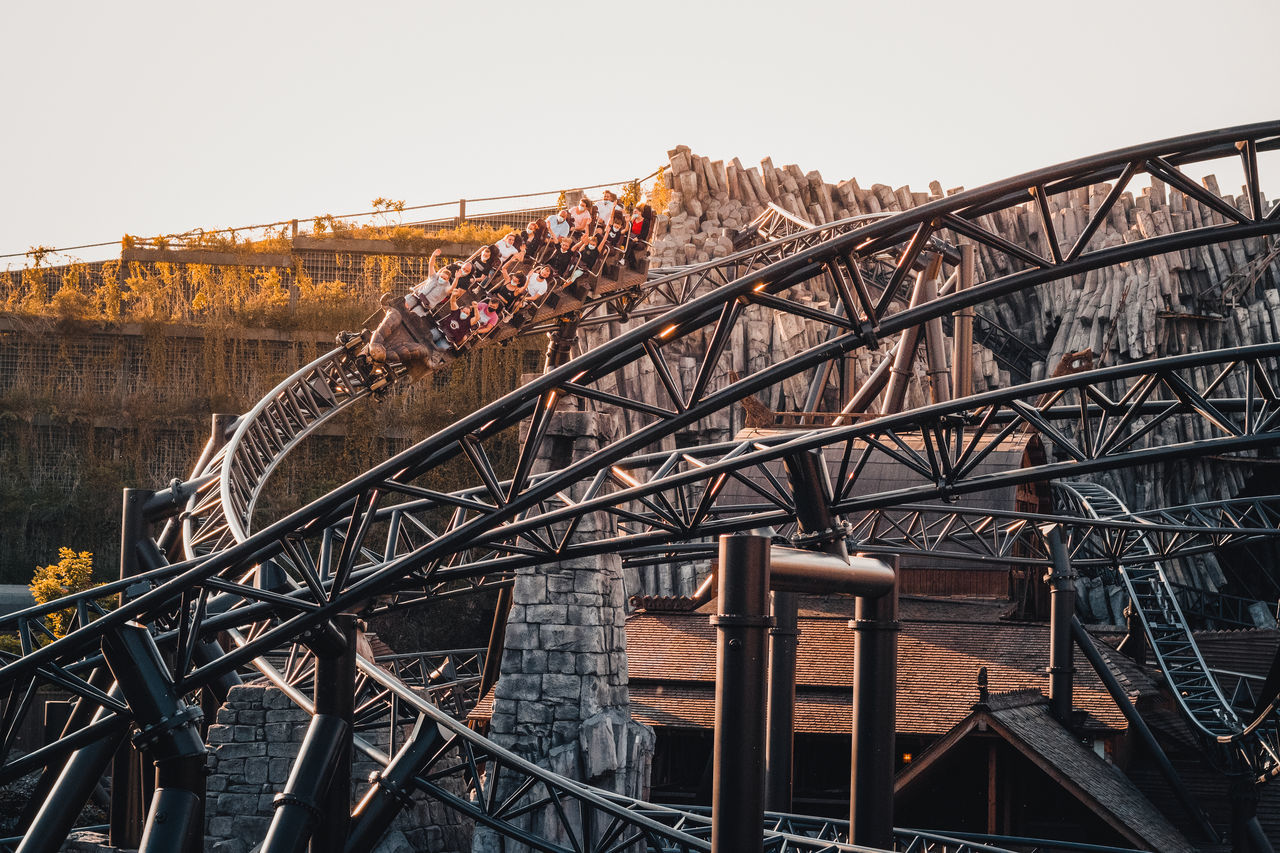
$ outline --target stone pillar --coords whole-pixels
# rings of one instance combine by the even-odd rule
[[[645,797],[654,741],[653,730],[630,719],[624,618],[626,597],[620,559],[615,553],[522,569],[517,574],[490,730],[491,739],[526,759],[569,778],[631,796]],[[607,414],[587,411],[568,411],[557,414],[548,428],[544,451],[534,471],[555,470],[596,450],[611,439],[612,425]],[[605,513],[595,513],[580,520],[574,538],[588,540],[610,536],[612,523]],[[478,827],[473,850],[478,853],[501,849],[496,836]],[[530,817],[530,830],[545,833],[545,825],[536,814]]]

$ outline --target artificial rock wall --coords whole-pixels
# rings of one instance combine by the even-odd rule
[[[1033,379],[1050,373],[1064,355],[1091,347],[1095,365],[1109,365],[1182,353],[1280,340],[1280,244],[1273,238],[1255,238],[1227,245],[1185,250],[1092,272],[1017,293],[981,309],[1046,356],[1032,368]],[[653,267],[698,263],[730,253],[733,232],[744,227],[771,202],[819,225],[859,214],[904,211],[944,196],[941,184],[932,181],[927,192],[875,183],[865,189],[855,178],[830,184],[818,173],[792,165],[777,167],[767,158],[757,167],[746,167],[738,160],[710,160],[681,145],[669,152],[669,202],[656,219]],[[1254,471],[1247,461],[1197,460],[1103,473],[1096,477],[1135,510],[1235,497]],[[1225,221],[1219,213],[1157,180],[1123,195],[1089,245],[1102,247]],[[776,324],[748,310],[728,351],[739,374],[781,354],[819,343],[824,331],[799,318],[781,317]],[[1071,246],[1111,187],[1103,183],[1050,197],[1049,204],[1060,244]],[[1030,205],[985,216],[978,223],[1014,243],[1045,253],[1038,211]],[[667,443],[724,440],[743,426],[743,412],[737,407],[706,419]],[[619,389],[662,405],[667,402],[650,364],[643,361],[620,370],[615,379]],[[1169,567],[1175,581],[1216,590],[1226,578],[1211,554]],[[974,392],[1009,385],[1010,377],[986,349],[975,343]],[[757,395],[775,411],[799,410],[808,384],[798,376]],[[688,351],[667,347],[667,361],[678,367],[676,381],[687,391],[700,360],[702,339],[687,340]],[[893,341],[887,340],[876,350],[855,354],[848,384],[855,388],[880,361]],[[977,246],[978,282],[1013,272],[1008,259]],[[795,289],[796,298],[823,307],[834,303],[816,279]],[[1155,444],[1200,437],[1171,422],[1150,439]],[[928,401],[921,360],[905,405],[915,407]],[[584,349],[639,321],[584,331]],[[1247,196],[1223,193],[1212,174],[1201,183],[1240,210],[1248,210]],[[688,594],[694,581],[676,578],[646,592]],[[1122,617],[1102,602],[1109,597],[1093,595],[1099,621],[1119,621]],[[713,390],[727,383],[727,369],[710,383]],[[836,379],[833,374],[825,402],[833,403]],[[967,239],[942,231],[949,242],[962,243]]]
[[[206,853],[247,853],[264,838],[271,821],[275,794],[283,790],[311,718],[274,687],[254,684],[233,687],[208,732],[210,752],[206,807]],[[409,808],[403,810],[375,849],[375,853],[409,853],[426,850],[453,853],[467,850],[473,827],[458,813],[418,795]],[[381,768],[357,750],[353,756],[351,782],[352,809],[367,789],[369,774]],[[382,738],[364,733],[360,736],[375,739],[373,745],[385,752],[390,747],[384,731]]]
[[[645,797],[654,743],[653,730],[630,719],[625,634],[626,595],[620,558],[615,554],[604,554],[518,570],[506,630],[500,679],[495,688],[489,738],[522,757],[566,777],[629,796]],[[611,419],[595,411],[557,413],[547,430],[546,453],[536,463],[535,472],[563,467],[613,440]],[[590,540],[613,534],[607,513],[584,515],[574,533],[575,539]],[[477,827],[473,853],[514,850],[493,833]],[[555,836],[543,814],[528,815],[529,828]],[[578,499],[586,484],[578,484],[571,495]]]

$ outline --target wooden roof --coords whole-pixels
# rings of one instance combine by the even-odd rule
[[[895,783],[895,791],[901,793],[926,775],[932,767],[944,759],[949,749],[976,731],[994,732],[1129,841],[1142,848],[1169,853],[1193,853],[1194,848],[1185,838],[1121,771],[1084,745],[1052,716],[1045,701],[1034,691],[1017,691],[1008,694],[992,696],[899,773]]]
[[[1007,623],[997,619],[1008,603],[988,600],[943,602],[907,598],[902,603],[896,714],[899,733],[939,736],[967,717],[978,698],[978,669],[986,666],[991,692],[1047,688],[1049,628],[1045,623]],[[702,611],[635,613],[627,621],[628,663],[633,718],[657,727],[710,728],[714,719],[715,629],[708,623],[711,607]],[[833,596],[802,599],[797,668],[797,732],[846,736],[851,730],[854,634],[847,624],[852,615],[852,598]],[[1090,713],[1089,723],[1102,730],[1123,731],[1128,724],[1084,658],[1077,658],[1074,704]],[[492,712],[488,696],[471,716],[484,719]]]
[[[905,617],[899,639],[899,666],[896,727],[901,734],[941,735],[966,716],[977,699],[977,670],[987,667],[990,691],[1047,687],[1049,627],[1045,624],[974,621],[915,621]],[[715,632],[704,612],[634,614],[627,624],[630,688],[634,718],[656,726],[710,726],[714,714]],[[847,734],[851,729],[850,703],[852,694],[855,635],[847,624],[853,610],[851,600],[847,616],[801,614],[797,663],[797,732]],[[1128,725],[1092,669],[1082,659],[1077,667],[1074,703],[1106,729],[1120,731]]]

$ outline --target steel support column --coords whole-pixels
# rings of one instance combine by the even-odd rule
[[[18,822],[16,830],[20,833],[25,833],[39,811],[44,805],[61,776],[64,769],[77,753],[72,753],[64,759],[51,761],[42,773]],[[59,739],[65,738],[99,718],[99,706],[85,697],[77,699],[61,731]],[[112,686],[112,677],[107,667],[101,666],[92,671],[88,679],[89,685],[108,693]],[[93,776],[95,783],[105,768],[100,768],[97,774]],[[119,728],[120,736],[125,732],[125,726],[122,721]]]
[[[334,780],[344,741],[351,741],[351,727],[343,720],[335,716],[318,714],[313,716],[283,792],[276,795],[271,825],[261,847],[261,853],[303,853],[315,831],[325,805],[325,794],[333,784],[347,785],[347,779]]]
[[[1273,849],[1261,828],[1257,818],[1257,809],[1259,797],[1259,790],[1253,779],[1245,776],[1232,778],[1230,790],[1231,818],[1231,853],[1273,853]]]
[[[903,330],[895,356],[888,385],[881,407],[881,414],[894,414],[902,411],[909,383],[914,373],[914,363],[922,330],[921,326],[914,326]],[[914,309],[926,304],[925,294],[931,281],[939,274],[943,258],[936,254],[918,275],[910,301],[910,308]]]
[[[1128,694],[1095,647],[1089,635],[1077,618],[1072,617],[1071,630],[1076,643],[1101,680],[1141,743],[1155,760],[1157,768],[1169,783],[1182,805],[1195,819],[1207,838],[1216,844],[1220,842],[1220,838],[1207,818],[1196,798],[1186,786],[1152,732],[1130,700]]]
[[[799,630],[796,592],[772,592],[774,625],[770,632],[769,684],[766,761],[766,807],[772,811],[791,813],[793,796],[795,678]],[[847,559],[843,533],[830,510],[831,490],[829,474],[821,450],[809,450],[790,455],[784,460],[801,533],[815,538],[815,549]]]
[[[1049,686],[1051,713],[1065,726],[1070,728],[1073,699],[1073,681],[1074,673],[1071,628],[1075,607],[1075,591],[1072,567],[1062,538],[1060,524],[1051,524],[1044,532],[1049,545],[1052,566],[1044,579],[1049,583],[1051,600]]]
[[[78,817],[83,806],[127,736],[128,722],[120,717],[116,726],[109,733],[74,752],[68,757],[59,775],[43,798],[42,802],[27,828],[16,853],[54,853],[60,849]],[[99,722],[107,718],[111,712],[100,707],[93,718],[93,722]],[[118,686],[113,686],[108,693],[113,699],[120,699],[121,694]]]
[[[198,726],[203,714],[198,707],[186,705],[179,696],[152,637],[145,626],[131,621],[103,638],[103,654],[132,713],[139,731],[133,741],[155,765],[155,790],[139,845],[139,853],[198,853],[203,849],[202,837],[206,750]]]
[[[130,742],[126,741],[121,744],[112,763],[109,814],[109,836],[111,845],[124,848],[136,848],[140,845],[144,820],[150,800],[153,781],[144,777],[142,757]],[[125,489],[123,493],[119,578],[123,580],[136,575],[141,569],[138,557],[138,546],[144,539],[149,538],[148,527],[143,512],[145,503],[153,496],[154,492],[142,489]],[[123,607],[128,599],[127,591],[118,595],[118,604]]]
[[[762,850],[762,826],[764,810],[765,666],[770,544],[768,537],[751,535],[725,535],[720,538],[719,565],[719,612],[710,619],[717,629],[717,679],[713,763],[712,822],[711,853],[748,853]]]
[[[798,593],[773,591],[771,609],[773,625],[769,631],[768,685],[765,764],[765,808],[773,812],[791,813],[793,796],[794,732],[797,651],[799,638],[798,619]]]
[[[420,715],[408,740],[383,770],[373,776],[370,788],[354,811],[352,827],[345,848],[345,853],[367,853],[375,847],[400,811],[410,805],[413,779],[434,756],[444,741],[438,725],[424,715]]]
[[[973,384],[972,351],[973,327],[975,312],[972,306],[967,306],[956,311],[954,317],[953,355],[951,368],[952,372],[952,389],[956,398],[963,398],[971,395]],[[972,287],[976,271],[975,256],[976,248],[973,243],[967,242],[961,245],[961,263],[957,289],[958,294]]]
[[[898,584],[896,576],[893,587],[888,593],[874,598],[860,596],[855,599],[855,619],[849,624],[857,632],[852,709],[853,718],[850,808],[850,843],[890,850],[893,844],[893,780],[896,756],[895,731],[896,670],[898,619]]]
[[[351,797],[350,784],[353,743],[356,660],[356,616],[345,612],[333,620],[344,641],[344,646],[336,655],[317,651],[314,699],[316,714],[331,716],[343,721],[348,729],[339,744],[335,758],[334,777],[328,788],[326,801],[311,846],[312,853],[342,853],[351,824]]]
[[[930,319],[925,325],[925,341],[927,372],[932,392],[932,403],[949,402],[952,398],[952,388],[951,379],[948,369],[942,316],[938,315]],[[923,299],[926,305],[938,298],[938,283],[936,278],[926,278],[923,283],[924,287]]]

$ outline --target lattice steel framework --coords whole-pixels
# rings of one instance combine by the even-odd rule
[[[1280,208],[1263,209],[1257,154],[1280,147],[1280,123],[1267,123],[1187,136],[1064,164],[952,196],[870,224],[814,228],[645,285],[648,293],[662,288],[674,307],[465,418],[303,508],[252,533],[251,509],[265,476],[315,424],[365,393],[339,350],[297,373],[238,422],[225,449],[214,444],[184,525],[189,559],[118,584],[0,620],[22,637],[22,655],[5,655],[0,672],[6,780],[39,767],[118,729],[134,711],[91,681],[100,643],[132,619],[151,625],[169,657],[178,695],[310,634],[339,612],[379,594],[413,590],[417,595],[475,587],[523,565],[605,550],[671,543],[790,519],[785,492],[768,471],[768,463],[806,447],[839,446],[841,458],[834,509],[838,514],[914,503],[1002,486],[1202,454],[1247,454],[1280,441],[1280,404],[1274,388],[1280,344],[1177,357],[1048,380],[846,427],[676,451],[655,451],[672,434],[771,385],[818,371],[829,361],[925,321],[1054,280],[1152,255],[1280,232]],[[1115,246],[1095,247],[1091,240],[1138,173],[1158,178],[1211,210],[1220,221]],[[961,238],[984,244],[1010,271],[929,303],[906,307],[904,284],[938,237],[947,242]],[[571,466],[534,476],[552,414],[567,402],[636,414],[642,424]],[[97,720],[32,755],[10,758],[14,734],[43,684],[52,684],[102,709]],[[726,352],[746,314],[808,324],[825,332],[820,344],[746,371],[733,371]],[[598,793],[521,768],[516,797],[453,805],[492,825],[546,806],[557,811],[567,795],[597,807]],[[644,840],[653,849],[703,849],[692,835],[678,835],[621,805],[609,819],[600,851]],[[1115,183],[1071,246],[1060,240],[1048,212],[1050,195],[1104,182]],[[1189,163],[1236,156],[1245,168],[1248,210],[1237,210],[1198,185],[1181,169]],[[1047,462],[1017,471],[974,473],[1005,435],[1034,430],[1051,452]],[[988,214],[1029,202],[1041,212],[1045,253],[1012,244],[982,223]],[[891,492],[859,493],[859,473],[876,453],[890,457],[916,480]],[[637,363],[652,371],[667,400],[655,403],[618,394],[612,374]],[[497,471],[485,446],[527,418],[530,426],[512,470]],[[217,631],[256,625],[245,646],[201,663],[196,642]],[[468,460],[477,485],[446,494],[423,479],[454,458]],[[620,532],[605,540],[576,544],[571,533],[589,511],[612,514]],[[679,341],[705,353],[687,384],[679,381],[664,351]],[[763,476],[759,505],[721,502],[724,482],[749,480],[748,471]],[[70,634],[55,641],[46,617],[67,606],[77,612]],[[473,768],[480,749],[494,769],[512,765],[490,745],[476,744],[457,760]],[[825,280],[834,310],[800,296],[799,285]],[[274,566],[289,582],[269,590],[254,584],[260,566]],[[1150,441],[1159,426],[1173,423],[1189,438],[1169,445]],[[129,593],[120,608],[105,613],[94,598],[118,591]],[[892,261],[883,281],[866,275],[868,261]],[[555,849],[550,843],[525,835],[538,849]],[[1259,776],[1275,766],[1259,758]]]

